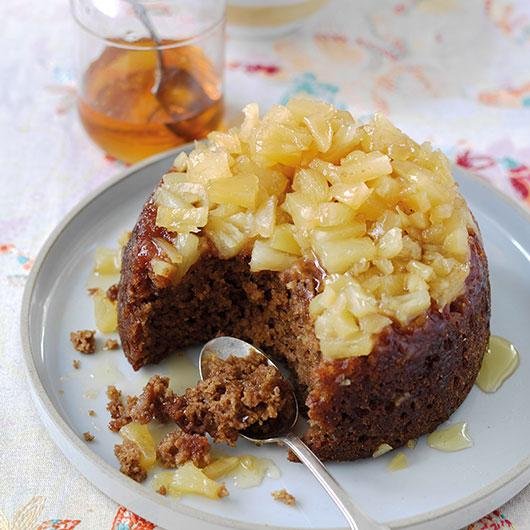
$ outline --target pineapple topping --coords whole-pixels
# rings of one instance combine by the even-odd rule
[[[366,125],[357,124],[350,114],[325,103],[306,98],[297,98],[282,106],[274,106],[261,119],[257,104],[245,106],[243,125],[226,132],[213,132],[189,154],[181,153],[155,193],[157,209],[156,224],[173,233],[173,240],[156,239],[160,255],[152,260],[152,277],[178,282],[200,255],[200,238],[207,238],[216,248],[221,258],[227,259],[244,252],[250,254],[250,270],[284,271],[301,259],[317,260],[326,273],[322,291],[311,301],[310,308],[323,356],[329,360],[369,354],[378,333],[394,321],[405,325],[428,310],[434,301],[439,310],[462,293],[469,268],[468,231],[476,230],[472,217],[454,182],[447,158],[426,143],[419,145],[378,114]]]

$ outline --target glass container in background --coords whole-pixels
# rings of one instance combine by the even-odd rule
[[[71,0],[72,13],[79,26],[79,75],[79,91],[78,108],[82,124],[93,141],[109,154],[125,162],[135,162],[148,156],[205,136],[221,124],[223,113],[223,85],[225,6],[225,0]]]
[[[288,33],[298,28],[312,15],[328,2],[328,0],[228,0],[227,15],[230,35],[235,37],[250,38],[265,38],[274,37]]]

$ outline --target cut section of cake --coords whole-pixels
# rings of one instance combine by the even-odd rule
[[[309,424],[305,440],[322,459],[347,460],[369,456],[383,443],[395,448],[436,428],[461,404],[475,381],[489,336],[490,296],[487,263],[478,228],[454,180],[446,157],[428,144],[419,145],[378,114],[367,124],[358,124],[349,113],[312,99],[298,98],[283,106],[274,106],[261,118],[256,104],[246,106],[242,125],[227,132],[212,132],[207,141],[178,156],[145,205],[124,252],[118,298],[119,331],[126,357],[136,370],[149,363],[155,363],[189,345],[203,343],[220,334],[240,337],[289,365],[300,400],[305,403]]]

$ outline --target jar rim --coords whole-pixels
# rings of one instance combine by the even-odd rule
[[[124,41],[118,41],[113,38],[102,36],[82,22],[76,14],[73,4],[75,0],[70,0],[70,4],[72,17],[77,24],[85,31],[96,38],[112,47],[123,49],[139,51],[149,51],[173,49],[188,45],[193,44],[206,38],[217,30],[226,23],[226,10],[224,10],[220,18],[195,35],[187,38],[175,40],[174,42],[158,45],[148,45],[144,46],[135,44],[135,41],[128,42]]]

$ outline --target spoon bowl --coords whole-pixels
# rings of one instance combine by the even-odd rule
[[[266,421],[261,425],[254,425],[239,434],[250,441],[258,444],[271,443],[286,445],[311,472],[319,482],[343,514],[352,530],[388,530],[388,527],[374,521],[360,510],[353,502],[345,490],[334,479],[320,460],[293,431],[298,420],[299,409],[295,393],[291,384],[286,380],[291,391],[287,399],[292,399],[292,406],[283,407],[281,412],[287,411],[288,416]],[[202,381],[208,377],[206,357],[213,354],[224,360],[231,356],[244,358],[252,352],[256,352],[266,358],[268,365],[278,368],[262,351],[250,344],[234,337],[221,336],[213,339],[206,343],[201,350],[199,360],[199,372]]]
[[[294,389],[289,381],[286,379],[287,386],[290,390],[290,395],[286,398],[290,401],[289,406],[283,408],[282,412],[287,413],[289,417],[284,417],[275,419],[271,419],[261,425],[252,426],[239,433],[246,439],[255,443],[272,443],[277,442],[293,430],[298,420],[299,414],[298,402],[295,395]],[[259,349],[242,340],[232,337],[223,336],[213,339],[204,345],[200,353],[199,362],[199,371],[202,381],[207,377],[206,362],[209,355],[213,354],[223,360],[231,356],[244,358],[252,352],[256,352],[267,360],[267,364],[273,367],[281,373],[277,365]]]

